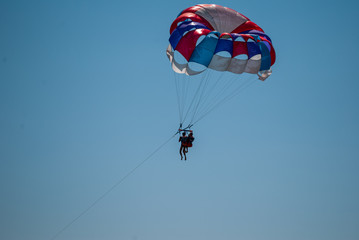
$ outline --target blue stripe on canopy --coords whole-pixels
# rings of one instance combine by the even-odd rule
[[[207,67],[208,67],[211,61],[218,42],[218,38],[214,37],[213,33],[217,35],[219,33],[213,32],[211,32],[211,33],[207,35],[201,43],[197,46],[196,47],[192,54],[190,59],[189,62],[193,62],[201,64]]]
[[[233,42],[231,40],[223,39],[219,39],[215,50],[214,53],[215,54],[222,51],[226,51],[230,53],[232,56],[233,50]]]
[[[261,64],[260,71],[265,70],[269,70],[271,66],[271,59],[270,52],[268,48],[264,42],[259,42],[258,45],[260,49],[261,53]]]
[[[204,25],[200,23],[188,21],[181,23],[172,33],[169,39],[169,41],[173,49],[175,49],[178,43],[183,36],[184,33],[192,29],[210,29]]]
[[[249,59],[254,56],[258,54],[262,54],[261,53],[260,49],[256,42],[247,42],[248,55],[248,59]]]

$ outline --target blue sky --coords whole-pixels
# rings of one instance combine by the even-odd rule
[[[294,240],[355,240],[359,238],[359,156],[359,83],[357,73],[359,5],[354,1],[295,1],[221,1],[216,3],[239,11],[263,28],[273,41],[277,54],[272,76],[264,82],[259,81],[194,126],[196,140],[187,162],[180,162],[177,139],[173,139],[93,208],[56,239],[197,240],[201,239]],[[199,3],[191,1],[150,1],[0,1],[0,239],[27,240],[49,239],[171,136],[178,126],[178,115],[172,71],[165,53],[168,42],[170,24],[181,10]]]

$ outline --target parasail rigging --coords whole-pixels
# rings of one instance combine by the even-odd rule
[[[171,24],[169,43],[166,53],[174,73],[174,78],[177,97],[180,127],[181,130],[187,130],[210,113],[217,107],[221,105],[255,82],[254,78],[258,78],[263,81],[272,74],[271,66],[275,63],[276,55],[270,38],[260,27],[245,16],[229,8],[213,4],[199,4],[183,10]]]

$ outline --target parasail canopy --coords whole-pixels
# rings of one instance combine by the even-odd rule
[[[251,21],[245,16],[232,9],[218,5],[212,4],[200,4],[183,10],[173,22],[170,28],[170,32],[169,45],[166,52],[171,64],[172,68],[175,72],[190,75],[200,74],[208,68],[218,71],[226,71],[238,74],[245,73],[258,74],[260,80],[265,80],[271,73],[271,67],[275,62],[276,55],[270,37],[258,25]]]

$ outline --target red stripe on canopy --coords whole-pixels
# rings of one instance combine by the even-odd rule
[[[179,22],[183,22],[187,19],[193,20],[191,21],[201,23],[203,24],[209,28],[209,29],[214,30],[214,29],[208,21],[201,17],[193,13],[184,13],[175,19],[171,26],[170,30],[170,34],[172,34],[172,33],[178,25]]]
[[[258,25],[251,21],[248,21],[242,24],[232,31],[232,33],[239,33],[251,30],[257,30],[263,32],[264,32]]]
[[[198,30],[191,31],[182,37],[175,49],[176,50],[182,54],[186,59],[188,62],[196,46],[197,41],[200,36],[205,35],[206,35],[212,31],[205,29],[196,29]]]

